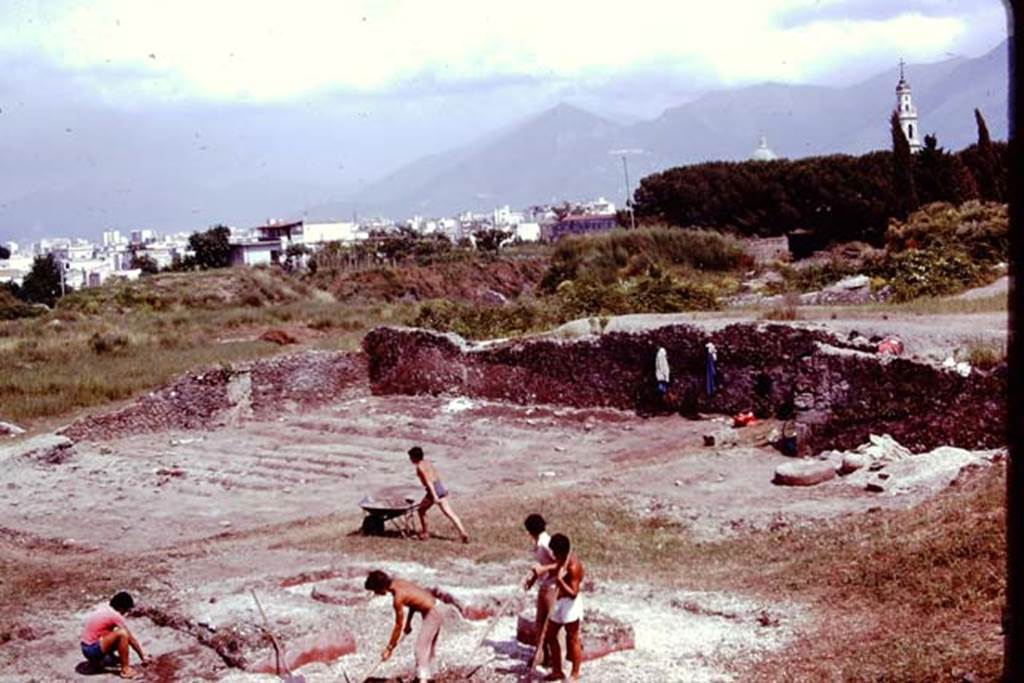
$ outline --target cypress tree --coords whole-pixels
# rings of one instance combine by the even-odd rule
[[[894,192],[897,198],[897,205],[901,208],[901,219],[919,206],[914,179],[914,162],[911,152],[909,142],[900,125],[898,112],[893,110],[890,121],[893,149]]]
[[[977,182],[979,193],[982,199],[994,201],[1005,201],[1004,192],[996,170],[998,167],[987,125],[979,109],[975,107],[974,111],[978,133],[978,141],[977,145],[978,155]]]

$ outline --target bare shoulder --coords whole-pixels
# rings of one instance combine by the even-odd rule
[[[579,559],[578,555],[573,552],[569,565],[569,571],[576,576],[581,578],[584,573],[584,568],[582,563]]]
[[[394,602],[396,607],[401,607],[410,606],[417,610],[426,611],[433,607],[435,600],[433,596],[430,592],[416,584],[411,582],[399,579],[392,580],[392,587],[394,591]]]

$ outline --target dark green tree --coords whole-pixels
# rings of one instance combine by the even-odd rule
[[[975,108],[974,113],[978,132],[976,177],[979,193],[982,199],[994,201],[1005,201],[1005,194],[1002,181],[997,171],[999,166],[985,120],[979,109]]]
[[[61,264],[50,254],[43,256],[37,256],[29,273],[25,277],[19,295],[26,301],[34,303],[42,303],[48,306],[53,307],[62,294],[62,287]]]
[[[193,233],[189,238],[189,245],[194,254],[195,264],[201,269],[223,268],[230,265],[230,245],[229,241],[230,231],[226,226],[218,225],[206,231]]]
[[[890,120],[891,133],[893,149],[893,186],[900,210],[898,218],[903,218],[919,206],[918,198],[914,180],[914,162],[908,140],[900,125],[898,112],[893,110]]]
[[[925,135],[924,140],[924,148],[914,157],[915,165],[915,186],[921,206],[936,201],[945,201],[958,205],[968,200],[978,198],[978,191],[973,177],[959,157],[949,153],[939,146],[935,135]]]
[[[305,257],[311,253],[309,248],[302,244],[293,244],[288,246],[285,253],[286,258],[283,265],[285,269],[290,272],[299,269],[306,260]]]
[[[511,232],[496,228],[488,228],[475,233],[476,246],[480,250],[485,252],[496,253],[500,250],[502,244],[511,237]]]
[[[0,260],[4,260],[9,259],[11,254],[10,250],[6,247],[0,244]]]
[[[148,255],[133,253],[129,265],[130,269],[139,269],[142,273],[147,275],[151,274],[155,274],[159,272],[159,266],[155,259]]]

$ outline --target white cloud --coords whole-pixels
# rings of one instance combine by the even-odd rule
[[[812,10],[819,4],[813,0],[764,0],[707,2],[703,0],[635,0],[614,5],[581,0],[399,0],[383,1],[294,0],[287,2],[245,0],[101,0],[96,2],[42,3],[8,8],[0,30],[0,54],[40,53],[60,66],[89,73],[95,88],[120,97],[133,93],[170,98],[289,100],[328,90],[385,91],[426,75],[441,84],[511,76],[589,78],[654,65],[673,75],[726,85],[763,80],[801,81],[818,77],[838,65],[881,51],[895,50],[909,59],[940,57],[970,30],[965,19],[951,14],[909,12],[881,18],[827,19],[796,25],[778,25],[781,14]],[[133,71],[132,79],[105,78],[107,68]]]

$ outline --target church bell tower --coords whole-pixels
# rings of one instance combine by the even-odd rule
[[[918,153],[922,148],[917,113],[912,101],[911,89],[904,76],[904,62],[900,60],[900,78],[896,88],[898,117],[900,125],[909,144],[912,153]]]

